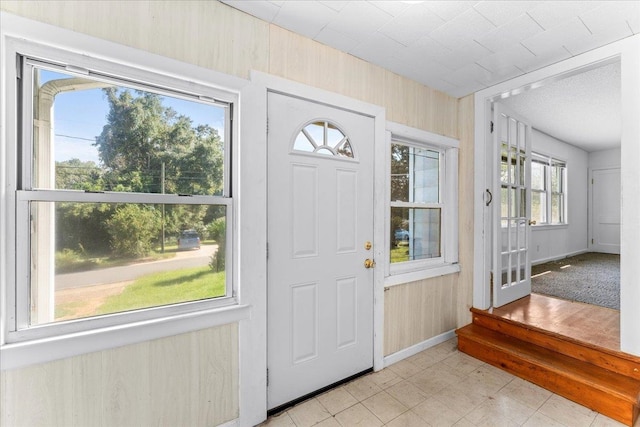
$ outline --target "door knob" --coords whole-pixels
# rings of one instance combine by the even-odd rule
[[[537,221],[535,220],[529,220],[529,225],[536,225],[537,223]]]
[[[364,262],[364,264],[365,268],[369,269],[370,268],[374,268],[375,266],[375,261],[371,259],[366,259]]]

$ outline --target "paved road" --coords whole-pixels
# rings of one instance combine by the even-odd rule
[[[201,249],[192,251],[178,252],[175,257],[170,259],[102,269],[74,273],[55,275],[56,290],[124,282],[134,280],[138,278],[149,274],[185,268],[195,267],[208,265],[211,255],[217,250],[217,245],[203,245]]]

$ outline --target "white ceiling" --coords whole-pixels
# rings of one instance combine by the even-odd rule
[[[534,128],[590,152],[619,147],[621,139],[621,110],[620,61],[610,64],[566,78],[500,101],[530,122]]]
[[[365,60],[456,97],[461,97],[640,32],[640,1],[394,1],[352,0],[348,1],[284,0],[220,0],[232,7]],[[616,117],[618,130],[604,134],[604,129],[615,126],[614,119],[604,127],[605,117],[611,115],[608,107],[617,101],[606,99],[607,87],[588,87],[601,80],[587,76],[555,84],[538,95],[535,90],[519,99],[515,97],[511,100],[524,116],[529,115],[527,101],[540,119],[532,120],[534,126],[558,138],[582,147],[589,151],[619,137],[619,113]],[[580,119],[588,113],[597,119],[590,121]],[[581,145],[592,138],[592,145]],[[568,127],[573,121],[581,126]],[[578,98],[590,100],[584,103],[578,102]],[[595,142],[596,136],[601,134],[600,142]],[[565,127],[560,137],[558,129]],[[616,108],[619,112],[619,94]],[[595,103],[593,96],[601,97]],[[556,114],[548,114],[552,109]]]

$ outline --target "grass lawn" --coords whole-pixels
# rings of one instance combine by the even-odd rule
[[[390,253],[391,263],[398,262],[408,261],[409,259],[409,247],[407,246],[400,246],[393,249],[391,249]]]
[[[208,266],[204,266],[159,273],[144,276],[125,288],[121,294],[109,297],[97,310],[96,314],[104,314],[113,313],[136,309],[223,296],[225,292],[225,272],[213,272]]]

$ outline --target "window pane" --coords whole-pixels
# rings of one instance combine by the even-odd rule
[[[404,145],[396,144],[391,144],[391,201],[409,201],[409,196],[410,192],[409,185],[409,147]]]
[[[227,109],[221,106],[201,103],[64,73],[35,68],[34,73],[33,188],[55,189],[206,195],[222,195],[224,190],[224,140]]]
[[[546,180],[546,172],[547,166],[544,164],[536,161],[532,161],[531,166],[531,186],[532,190],[539,190],[544,191],[546,186],[545,184]]]
[[[564,186],[564,171],[565,169],[564,164],[554,163],[551,167],[551,187],[552,191],[558,193],[563,192]]]
[[[57,202],[31,202],[31,227],[30,246],[32,263],[30,273],[31,325],[36,325],[190,301],[220,297],[226,295],[225,246],[227,207],[223,205],[171,205]]]
[[[551,223],[553,224],[564,223],[564,213],[563,215],[564,210],[563,203],[563,195],[559,194],[552,194],[551,199]]]
[[[547,213],[546,192],[540,192],[532,191],[531,196],[532,196],[531,219],[536,221],[538,225],[539,224],[543,224],[547,222]]]
[[[398,144],[392,144],[391,153],[391,200],[418,203],[439,203],[439,197],[440,153],[437,151]]]
[[[405,208],[391,207],[391,227],[392,233],[391,240],[392,244],[391,253],[391,263],[415,260],[436,258],[441,256],[441,209],[437,208]]]

